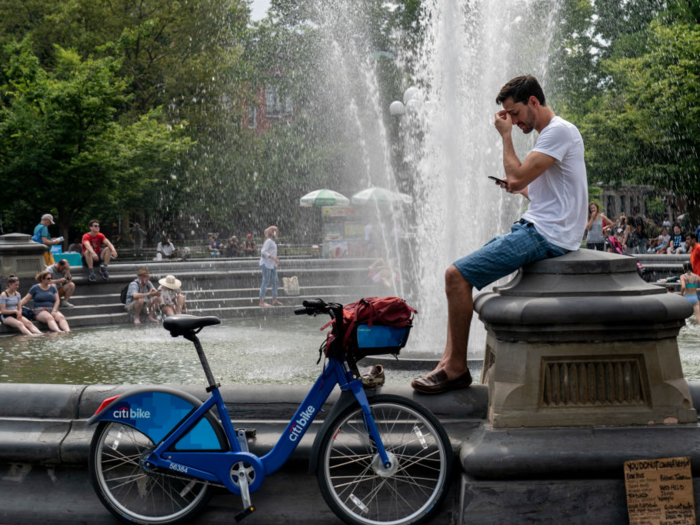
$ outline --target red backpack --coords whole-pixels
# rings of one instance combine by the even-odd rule
[[[346,352],[353,352],[357,347],[357,325],[367,325],[371,327],[375,325],[399,328],[412,326],[413,314],[418,312],[399,297],[371,297],[361,299],[356,302],[345,305],[343,309],[343,338],[340,348]],[[334,319],[325,325],[321,330],[325,329],[329,326],[333,326],[326,342],[326,348],[330,348],[338,335],[336,328],[336,320]]]

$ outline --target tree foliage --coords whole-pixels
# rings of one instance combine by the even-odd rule
[[[191,142],[184,134],[184,125],[175,130],[160,122],[160,110],[152,110],[131,124],[117,122],[118,109],[132,98],[126,92],[126,82],[116,74],[121,65],[119,60],[112,58],[82,60],[75,51],[56,48],[54,72],[43,70],[27,39],[21,43],[8,45],[9,62],[4,72],[6,83],[0,89],[5,102],[0,109],[0,176],[4,190],[0,197],[3,209],[13,208],[15,201],[23,201],[36,209],[57,210],[62,233],[67,236],[69,226],[79,212],[93,211],[106,203],[125,204],[140,196],[146,187],[166,175],[178,155],[191,146]]]

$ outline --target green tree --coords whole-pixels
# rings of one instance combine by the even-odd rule
[[[698,154],[700,150],[700,61],[700,27],[679,22],[669,25],[656,21],[651,23],[646,34],[646,48],[633,57],[621,57],[602,62],[602,68],[611,80],[605,92],[596,98],[592,105],[595,109],[585,116],[581,129],[586,143],[588,171],[593,180],[634,182],[654,185],[687,197],[693,221],[700,219],[700,169],[698,165]]]
[[[161,111],[154,109],[131,123],[117,121],[119,108],[130,101],[125,80],[116,75],[121,65],[118,59],[110,58],[82,60],[75,51],[56,48],[54,71],[48,71],[42,68],[26,39],[21,43],[9,44],[6,50],[9,61],[3,72],[6,82],[0,89],[3,102],[0,106],[0,184],[5,189],[0,196],[2,209],[10,209],[20,201],[22,206],[34,210],[56,210],[60,232],[67,239],[71,223],[81,214],[89,213],[102,206],[123,205],[140,196],[147,187],[167,175],[178,156],[192,146],[192,141],[185,136],[185,123],[173,129],[162,122]]]

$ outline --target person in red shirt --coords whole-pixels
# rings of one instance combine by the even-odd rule
[[[82,257],[84,265],[88,267],[89,271],[88,280],[92,282],[96,281],[96,277],[93,268],[95,263],[99,264],[101,274],[104,279],[109,279],[107,268],[112,257],[116,259],[118,255],[116,250],[112,244],[99,230],[100,226],[99,221],[95,220],[91,220],[89,224],[90,231],[83,236],[82,241]],[[105,245],[104,249],[101,247]]]
[[[690,261],[693,269],[693,273],[700,275],[700,245],[694,235],[695,234],[688,233],[686,236],[686,241],[690,255]]]

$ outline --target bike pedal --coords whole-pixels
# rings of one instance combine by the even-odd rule
[[[256,436],[256,429],[254,428],[242,428],[241,431],[242,429],[245,433],[246,438],[255,438]]]
[[[255,507],[254,506],[250,506],[250,507],[245,509],[239,513],[235,515],[235,522],[239,522],[249,515],[255,511]]]

